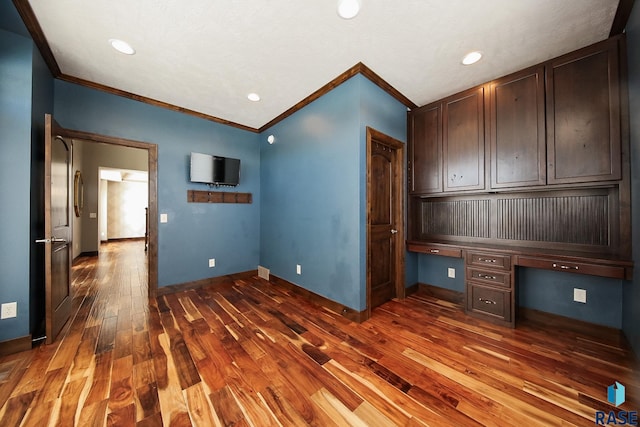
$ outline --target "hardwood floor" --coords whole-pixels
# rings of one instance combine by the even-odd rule
[[[372,318],[363,324],[354,323],[257,278],[172,294],[148,302],[143,242],[108,243],[98,258],[83,258],[74,268],[76,317],[65,327],[63,339],[52,345],[0,358],[0,426],[90,425],[255,426],[345,425],[396,426],[501,426],[594,425],[595,410],[638,410],[640,391],[639,371],[621,336],[551,329],[535,322],[523,322],[514,330],[493,326],[465,316],[460,306],[422,293],[387,303],[374,310]],[[627,402],[617,409],[608,404],[606,388],[616,380],[626,386]]]

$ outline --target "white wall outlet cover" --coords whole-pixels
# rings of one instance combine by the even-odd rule
[[[455,268],[448,268],[448,277],[451,278],[455,278]]]
[[[301,270],[302,272],[301,266],[302,265],[298,264],[296,266],[296,273],[299,275],[301,275]]]
[[[586,303],[587,301],[587,294],[586,290],[577,288],[574,288],[574,300],[575,302]]]
[[[160,215],[160,222],[163,223],[167,223],[168,221],[168,214],[164,213]]]
[[[209,259],[209,265],[210,269],[211,267],[215,267],[215,259]]]
[[[3,303],[0,307],[0,319],[4,319],[13,318],[17,317],[17,302],[12,302],[8,303]]]

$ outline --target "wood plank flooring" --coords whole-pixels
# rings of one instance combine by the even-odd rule
[[[605,336],[554,329],[532,322],[523,322],[514,330],[497,327],[465,316],[460,306],[421,293],[402,300],[390,301],[373,311],[373,318],[362,324],[351,323],[340,316],[316,306],[257,277],[147,300],[144,242],[119,242],[102,245],[98,263],[95,258],[82,258],[74,267],[76,314],[57,343],[0,359],[0,426],[135,426],[406,426],[505,426],[594,425],[595,410],[615,410],[607,401],[606,388],[616,380],[626,386],[627,402],[617,409],[639,410],[640,383],[638,367],[620,335]]]

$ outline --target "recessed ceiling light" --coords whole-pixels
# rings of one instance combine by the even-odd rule
[[[464,56],[463,61],[462,59],[462,64],[466,65],[470,65],[475,63],[479,61],[482,57],[482,53],[478,51],[473,51]]]
[[[360,0],[338,0],[338,7],[337,11],[339,16],[344,19],[351,19],[355,17],[358,13],[360,9]]]
[[[126,42],[122,40],[116,39],[109,39],[109,42],[114,49],[124,54],[131,55],[135,54],[135,51],[131,45],[130,45]]]
[[[260,96],[256,93],[249,93],[247,96],[247,98],[251,101],[255,102],[260,101]]]

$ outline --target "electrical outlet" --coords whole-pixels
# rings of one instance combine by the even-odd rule
[[[455,278],[455,268],[448,268],[448,277],[451,278]]]
[[[296,267],[296,273],[299,275],[303,274],[302,273],[302,269],[300,264],[297,264]]]
[[[587,301],[587,294],[586,290],[577,288],[574,288],[574,298],[573,298],[575,302],[586,303]]]
[[[214,267],[215,267],[215,259],[213,258],[208,260],[210,269],[211,268]]]
[[[1,305],[0,315],[0,319],[4,319],[13,318],[17,317],[17,302],[11,302],[9,303],[5,303]]]
[[[163,223],[167,223],[168,221],[168,214],[164,213],[160,214],[160,222]]]

